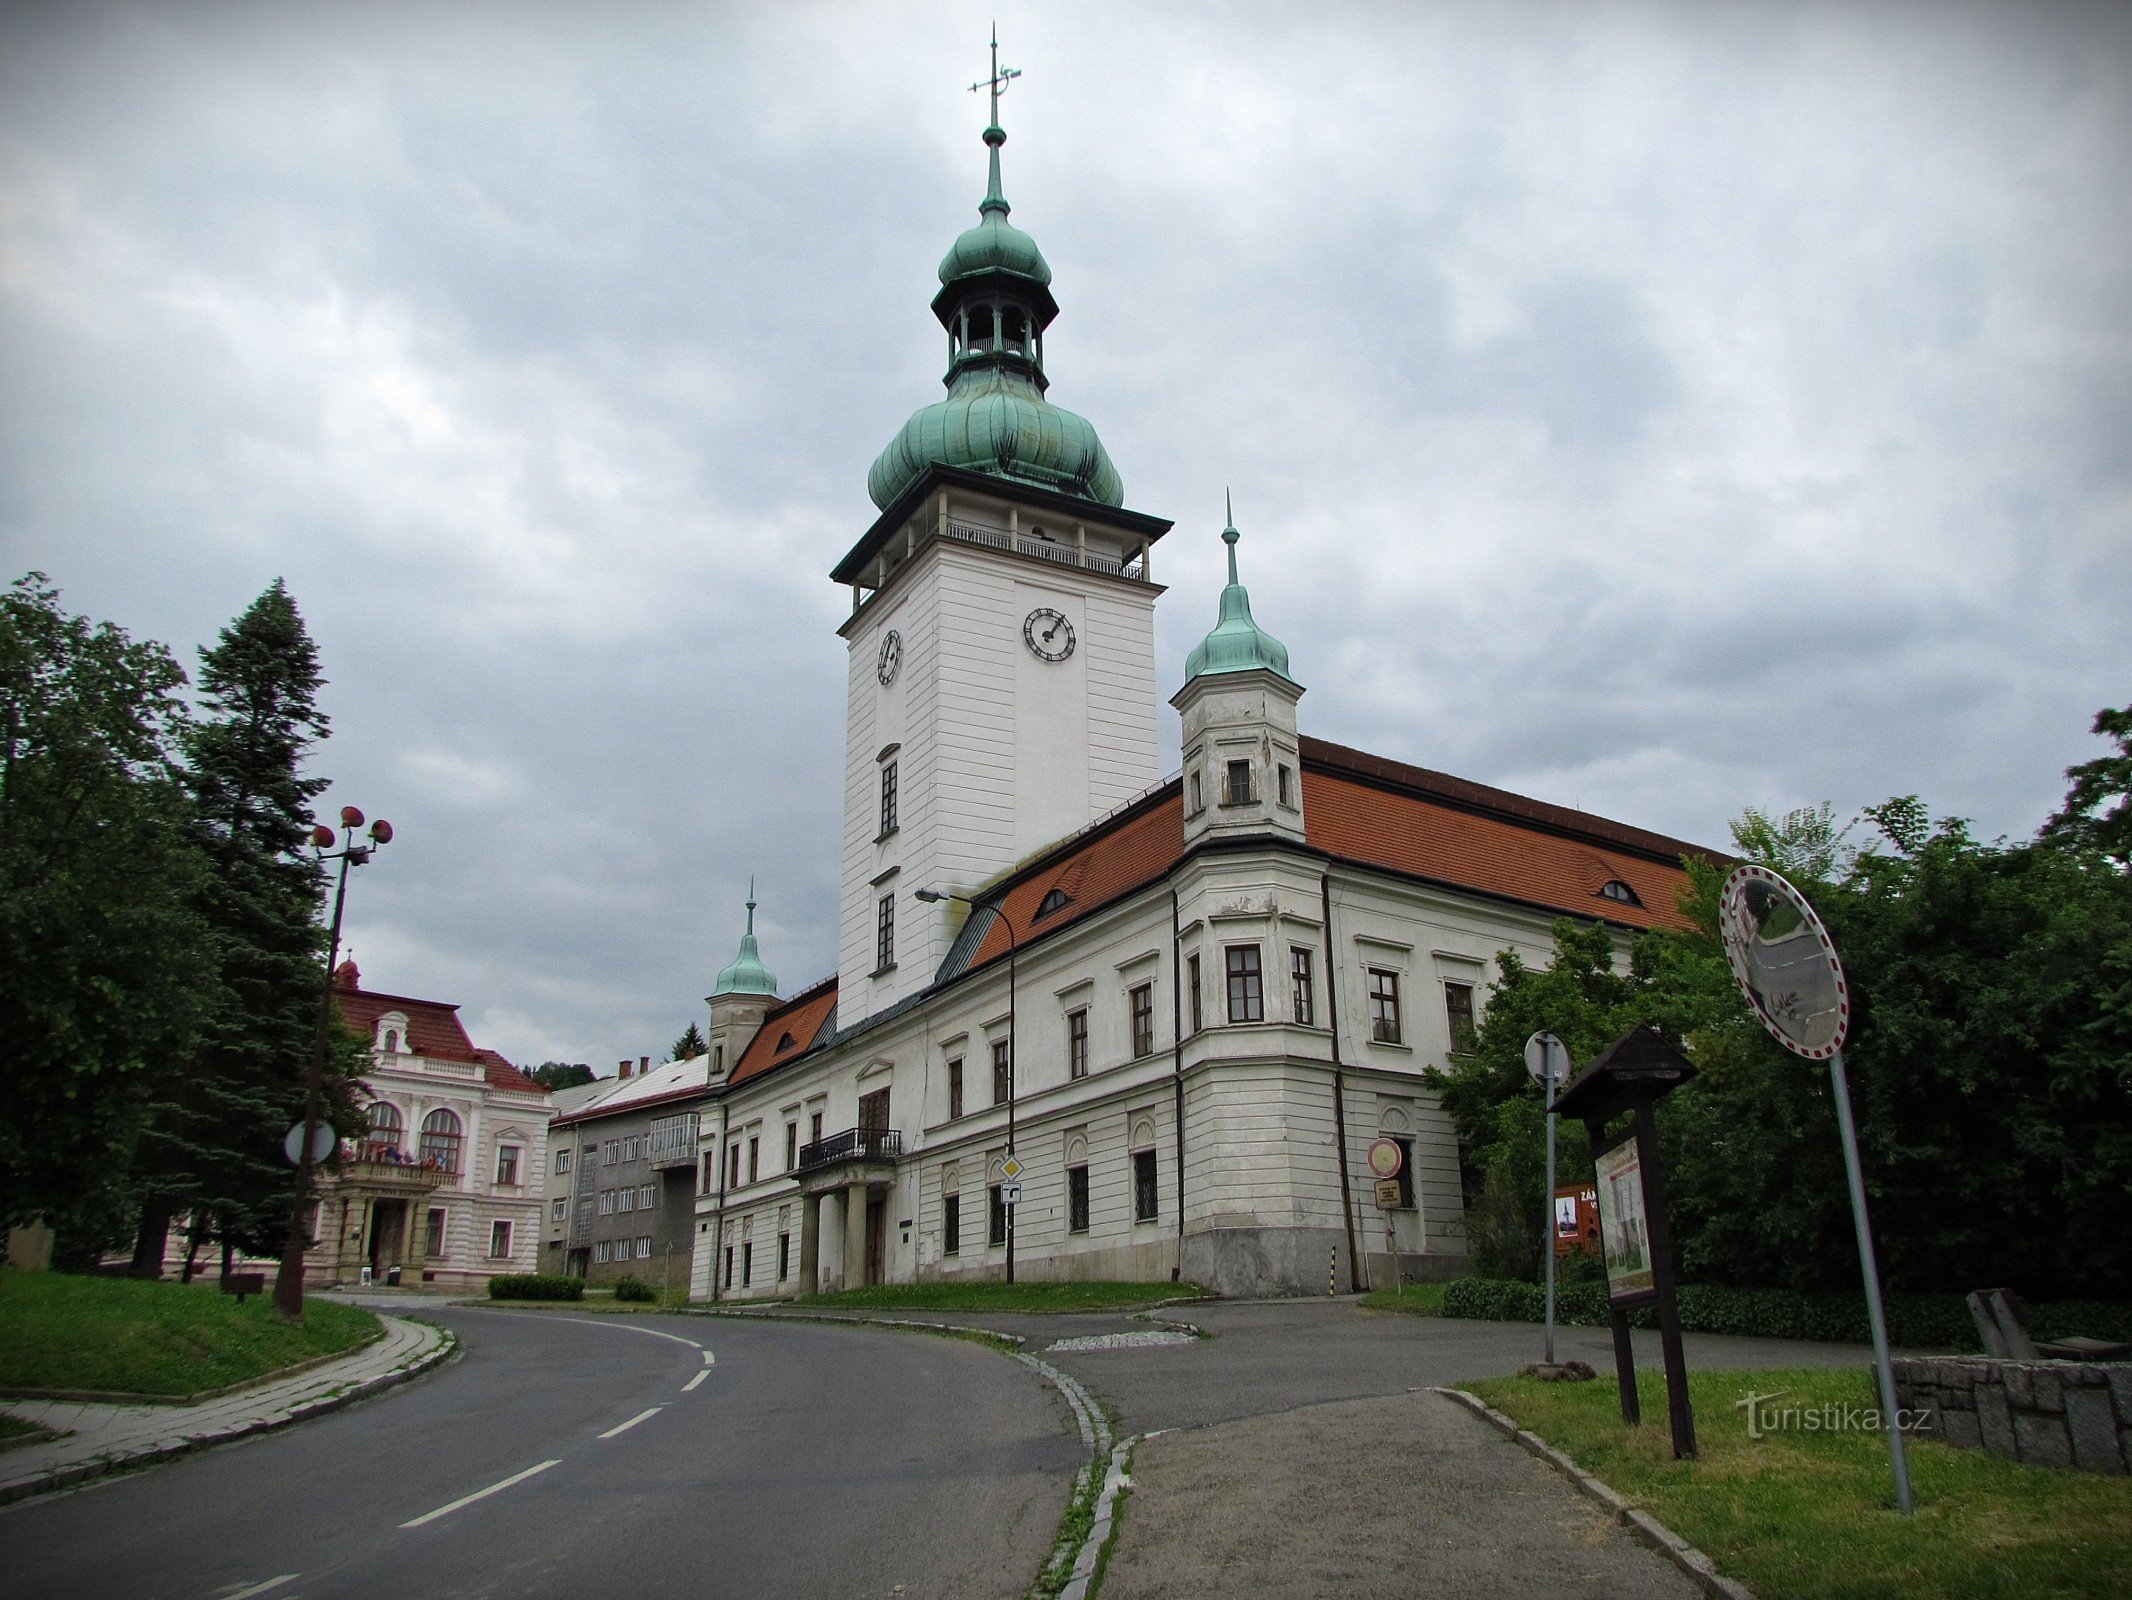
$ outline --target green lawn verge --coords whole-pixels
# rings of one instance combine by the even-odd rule
[[[1747,1394],[1783,1392],[1782,1406],[1878,1408],[1871,1376],[1866,1369],[1691,1372],[1700,1458],[1689,1463],[1672,1460],[1662,1374],[1643,1373],[1639,1388],[1646,1425],[1632,1431],[1620,1423],[1617,1388],[1608,1380],[1573,1385],[1504,1378],[1466,1386],[1654,1515],[1765,1600],[1862,1600],[1900,1594],[1907,1600],[2122,1596],[2132,1561],[2132,1480],[2028,1467],[1911,1435],[1909,1457],[1918,1511],[1907,1520],[1894,1511],[1886,1439],[1877,1432],[1781,1431],[1750,1439],[1739,1403]]]
[[[0,1413],[0,1443],[45,1432],[41,1425],[4,1413]]]
[[[1449,1285],[1448,1281],[1404,1283],[1396,1288],[1378,1289],[1364,1296],[1362,1304],[1369,1309],[1395,1311],[1427,1316],[1440,1316],[1444,1314],[1444,1297]]]
[[[241,1306],[210,1281],[193,1285],[43,1272],[0,1271],[0,1392],[41,1389],[118,1392],[177,1397],[242,1383],[294,1364],[358,1347],[378,1335],[380,1324],[369,1311],[309,1296],[302,1325],[290,1325],[277,1315],[266,1295],[248,1297]]]
[[[929,1310],[974,1312],[1068,1312],[1123,1309],[1182,1298],[1208,1298],[1207,1292],[1192,1283],[1096,1281],[1003,1282],[989,1281],[881,1285],[798,1299],[794,1304],[811,1307],[877,1310]]]

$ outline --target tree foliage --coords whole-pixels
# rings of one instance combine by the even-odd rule
[[[166,648],[66,613],[48,580],[32,572],[0,596],[0,973],[0,1032],[8,1057],[9,1089],[0,1099],[0,1220],[14,1224],[42,1216],[58,1230],[63,1246],[94,1251],[118,1226],[129,1201],[126,1169],[147,1113],[150,1081],[189,1054],[212,971],[198,904],[206,873],[187,823],[187,799],[169,755],[184,716],[179,695],[185,676]]]
[[[1775,819],[1749,813],[1734,831],[1744,854],[1783,869],[1813,900],[1835,936],[1853,995],[1853,1025],[1846,1053],[1878,1246],[1892,1287],[1933,1291],[2007,1282],[2037,1297],[2132,1294],[2132,1261],[2121,1246],[2121,1212],[2132,1187],[2132,888],[2109,832],[2061,826],[2069,814],[2089,819],[2101,795],[2076,767],[2066,809],[2034,842],[1979,842],[1960,819],[1935,820],[1914,796],[1868,810],[1874,841],[1852,852],[1824,807]],[[1674,1234],[1685,1276],[1716,1283],[1838,1290],[1856,1283],[1857,1263],[1828,1073],[1777,1047],[1737,996],[1715,932],[1719,869],[1691,862],[1684,927],[1641,935],[1624,972],[1603,929],[1563,922],[1549,969],[1530,970],[1509,953],[1472,1056],[1439,1081],[1467,1154],[1470,1246],[1482,1271],[1531,1276],[1545,1235],[1539,1094],[1521,1067],[1524,1038],[1543,1027],[1561,1035],[1581,1062],[1639,1022],[1649,1022],[1687,1049],[1701,1075],[1660,1104]],[[1563,1182],[1590,1172],[1581,1127],[1559,1130]]]
[[[668,1060],[673,1061],[687,1060],[708,1054],[708,1045],[698,1024],[692,1021],[681,1036],[676,1039],[670,1048]]]
[[[532,1069],[527,1074],[533,1081],[553,1091],[587,1084],[595,1081],[595,1074],[589,1065],[582,1063],[572,1064],[550,1060]]]

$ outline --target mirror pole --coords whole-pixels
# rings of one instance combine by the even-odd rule
[[[1888,1439],[1898,1510],[1906,1516],[1913,1514],[1914,1505],[1892,1371],[1877,1261],[1873,1245],[1843,1052],[1839,1047],[1830,1057],[1830,1068],[1861,1264],[1883,1420]]]

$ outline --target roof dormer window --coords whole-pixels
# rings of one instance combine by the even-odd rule
[[[1600,896],[1620,903],[1640,907],[1642,902],[1630,885],[1618,878],[1606,882],[1599,891]]]
[[[1043,920],[1062,911],[1071,904],[1071,897],[1062,889],[1055,887],[1046,893],[1036,911],[1032,920]]]
[[[404,1014],[391,1011],[377,1020],[374,1048],[381,1053],[390,1055],[407,1052],[409,1048],[407,1040],[408,1019]]]

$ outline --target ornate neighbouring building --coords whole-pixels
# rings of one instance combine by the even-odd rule
[[[783,999],[748,934],[709,998],[692,1293],[741,1298],[946,1276],[1189,1278],[1225,1293],[1303,1293],[1460,1269],[1464,1248],[1458,1150],[1423,1070],[1446,1064],[1483,1007],[1503,949],[1544,965],[1560,916],[1609,926],[1624,952],[1637,929],[1675,922],[1687,843],[1307,737],[1299,727],[1304,675],[1252,614],[1232,515],[1215,627],[1180,666],[1155,659],[1153,551],[1172,523],[1125,506],[1122,481],[1091,424],[1049,401],[1044,336],[1057,313],[1050,267],[1003,197],[996,93],[981,216],[942,260],[932,310],[947,338],[946,396],[912,416],[873,465],[867,486],[879,513],[831,573],[851,590],[839,972]],[[1163,692],[1182,719],[1182,772],[1160,778],[1156,735]],[[1398,1178],[1380,1187],[1364,1159],[1379,1138],[1403,1152]]]
[[[348,959],[335,970],[333,997],[344,1024],[370,1041],[371,1057],[363,1078],[372,1093],[369,1134],[323,1171],[306,1276],[318,1285],[358,1281],[366,1266],[380,1282],[398,1268],[402,1284],[477,1289],[495,1274],[532,1271],[537,1261],[552,1109],[548,1092],[499,1054],[473,1045],[452,1004],[364,990],[356,964]]]

